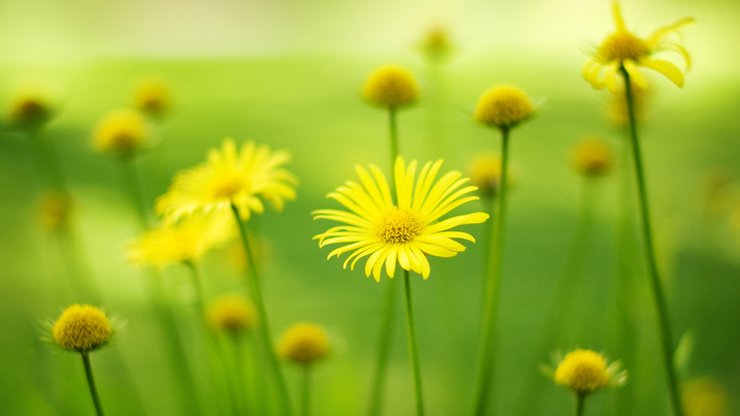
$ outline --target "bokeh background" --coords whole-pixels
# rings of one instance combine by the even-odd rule
[[[173,109],[157,131],[162,143],[136,160],[148,203],[165,191],[174,172],[196,163],[225,136],[264,142],[293,152],[292,169],[300,180],[299,197],[281,213],[268,212],[257,220],[264,273],[265,292],[274,330],[279,332],[293,322],[311,320],[328,327],[336,348],[316,372],[314,410],[317,415],[360,415],[366,405],[383,285],[328,260],[311,237],[329,226],[311,220],[311,209],[334,206],[324,195],[352,175],[355,163],[389,166],[385,114],[363,103],[358,92],[367,74],[382,63],[398,63],[414,71],[421,85],[421,103],[400,115],[401,154],[422,160],[444,157],[446,168],[467,171],[471,160],[481,152],[499,148],[497,134],[472,122],[471,112],[479,95],[490,86],[507,82],[525,89],[539,104],[538,115],[513,133],[512,154],[515,182],[511,199],[500,316],[495,410],[508,415],[530,384],[542,382],[530,414],[569,414],[572,398],[546,380],[532,363],[548,364],[550,358],[535,351],[575,227],[582,181],[569,165],[570,148],[582,137],[599,135],[610,142],[618,161],[623,153],[623,132],[608,122],[604,93],[594,91],[579,76],[586,55],[612,27],[608,1],[335,1],[178,1],[0,0],[0,100],[6,109],[16,91],[29,84],[44,89],[59,111],[43,133],[56,144],[75,200],[77,237],[91,274],[105,296],[105,308],[128,322],[115,345],[94,355],[101,394],[111,415],[142,414],[140,402],[154,415],[176,414],[156,327],[146,293],[146,274],[125,263],[124,246],[138,234],[136,218],[116,162],[92,151],[89,138],[97,120],[111,109],[131,105],[133,88],[142,77],[155,76],[167,82],[173,92]],[[689,14],[698,22],[681,33],[695,63],[682,90],[651,74],[653,91],[642,132],[657,243],[676,336],[689,352],[680,366],[683,380],[712,378],[715,393],[729,402],[729,415],[740,415],[740,156],[740,62],[734,54],[740,34],[740,3],[732,0],[625,2],[622,7],[629,26],[641,34]],[[69,285],[60,248],[39,224],[39,198],[46,186],[26,137],[4,127],[0,133],[0,334],[0,413],[17,415],[86,414],[90,410],[79,360],[42,343],[39,322],[56,317],[64,306],[79,301]],[[580,261],[579,282],[569,289],[571,311],[558,318],[565,336],[561,350],[585,346],[623,360],[632,377],[624,390],[599,393],[589,404],[591,414],[668,415],[652,304],[642,263],[632,264],[629,312],[635,329],[620,337],[616,282],[621,270],[615,256],[621,164],[598,183],[592,195],[596,219]],[[433,261],[430,280],[414,280],[421,359],[429,415],[464,414],[471,406],[480,319],[482,252],[475,244],[468,251],[449,261]],[[388,415],[410,414],[413,403],[402,318],[398,314],[386,404]],[[226,247],[205,259],[206,289],[210,295],[243,288],[232,248]],[[456,49],[447,63],[432,69],[417,48],[420,37],[433,25],[445,25]],[[167,290],[184,322],[192,312],[192,293],[182,269],[167,269]],[[127,361],[136,387],[123,383],[113,348]],[[632,209],[631,240],[638,260],[640,251]],[[291,387],[297,387],[296,370],[286,367]],[[637,354],[620,358],[626,341]],[[469,229],[481,237],[484,226]]]

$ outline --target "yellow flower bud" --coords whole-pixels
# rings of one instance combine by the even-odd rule
[[[128,157],[143,149],[149,144],[151,131],[149,125],[143,116],[139,112],[129,109],[120,109],[112,112],[105,116],[99,123],[94,134],[94,146],[99,152],[110,154],[121,157]]]
[[[613,164],[613,158],[612,153],[609,147],[603,140],[592,138],[579,142],[574,148],[572,154],[572,163],[577,172],[585,176],[594,177],[605,175],[611,168]]]
[[[530,100],[524,92],[517,88],[508,86],[498,86],[490,89],[483,94],[479,101],[475,110],[474,117],[479,122],[495,127],[506,129],[513,127],[529,118],[534,113],[534,107]]]
[[[362,92],[365,100],[372,104],[393,109],[410,105],[416,102],[418,98],[418,85],[413,75],[407,70],[401,67],[388,65],[378,69],[369,76],[365,84]]]
[[[309,323],[299,323],[292,326],[286,330],[280,340],[278,347],[279,355],[285,359],[298,363],[307,364],[321,359],[327,356],[330,350],[330,345],[328,337],[324,329],[317,325]]]
[[[88,352],[99,348],[108,342],[113,332],[111,322],[103,311],[93,306],[87,305],[74,304],[65,309],[55,323],[53,324],[52,331],[53,340],[60,346],[66,349],[81,352]]]
[[[209,321],[212,328],[216,330],[234,334],[249,331],[254,328],[257,322],[257,314],[251,303],[241,295],[232,294],[230,295],[224,295],[216,299],[212,304],[209,311]]]

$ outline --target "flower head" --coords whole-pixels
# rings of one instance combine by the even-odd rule
[[[120,157],[131,157],[137,152],[148,146],[151,139],[151,130],[149,125],[145,118],[137,111],[130,109],[120,109],[111,112],[102,118],[98,124],[94,134],[94,146],[98,151]]]
[[[428,59],[438,61],[446,59],[451,54],[453,49],[448,32],[443,26],[433,26],[424,35],[420,43],[420,48],[422,52]]]
[[[264,209],[263,199],[268,201],[278,210],[282,209],[285,201],[294,199],[296,179],[291,173],[281,167],[290,160],[290,153],[281,150],[273,151],[266,145],[258,145],[252,141],[245,143],[240,150],[233,139],[227,137],[220,148],[209,150],[208,160],[193,168],[178,174],[166,194],[158,199],[156,207],[158,212],[170,221],[176,221],[182,217],[197,213],[211,214],[230,210],[232,205],[238,209],[241,219],[248,220],[252,213],[262,213]]]
[[[329,253],[328,258],[352,252],[344,262],[343,267],[352,269],[359,260],[367,257],[364,270],[367,277],[371,275],[379,282],[383,269],[389,278],[394,276],[397,263],[403,268],[420,274],[426,279],[431,272],[427,256],[452,257],[466,248],[455,239],[475,241],[470,234],[455,230],[459,225],[482,223],[489,216],[481,212],[442,218],[455,208],[479,198],[470,194],[476,190],[476,186],[464,186],[468,181],[460,172],[454,171],[447,173],[438,179],[437,175],[442,165],[442,160],[426,163],[417,175],[417,161],[412,161],[407,166],[400,156],[395,162],[394,179],[396,194],[393,200],[386,178],[377,166],[370,165],[369,170],[360,166],[355,167],[360,181],[349,181],[328,196],[345,206],[347,210],[325,209],[314,211],[314,219],[326,219],[342,223],[314,237],[319,240],[320,247],[333,244],[343,244]]]
[[[113,333],[112,325],[109,319],[103,311],[93,306],[87,305],[74,304],[65,309],[60,316],[52,326],[52,335],[54,342],[63,348],[79,352],[88,352],[99,348],[108,342]]]
[[[474,113],[474,118],[479,122],[495,127],[508,129],[524,121],[532,115],[534,110],[533,104],[525,93],[521,90],[517,88],[509,86],[499,86],[487,90],[480,98]]]
[[[557,365],[554,374],[554,379],[556,383],[568,388],[578,395],[585,395],[591,393],[607,386],[622,385],[626,382],[626,372],[622,371],[619,363],[615,362],[608,365],[606,359],[603,355],[591,350],[579,349],[570,352],[561,359]]]
[[[415,103],[418,98],[418,85],[412,73],[405,69],[397,66],[388,65],[380,68],[373,72],[368,78],[363,88],[362,94],[366,101],[377,106],[393,109],[408,106]]]
[[[584,65],[582,73],[585,79],[596,89],[601,89],[605,86],[612,91],[617,91],[617,76],[623,67],[634,82],[641,87],[646,87],[647,83],[639,67],[652,69],[662,74],[679,87],[683,86],[684,80],[683,71],[674,64],[668,61],[654,58],[660,52],[676,52],[685,60],[686,69],[690,68],[691,63],[690,56],[684,47],[677,43],[667,40],[666,37],[681,27],[693,22],[693,18],[684,18],[666,26],[660,27],[647,38],[639,37],[626,28],[618,0],[612,0],[612,12],[616,30],[606,38],[599,46],[594,54]]]
[[[471,183],[479,188],[481,194],[489,197],[495,195],[499,188],[502,170],[502,164],[500,155],[493,153],[485,153],[480,155],[471,163],[470,172]]]
[[[704,377],[689,381],[684,385],[683,392],[683,399],[685,412],[687,416],[730,416],[729,396],[727,391],[721,384],[710,378]]]
[[[602,140],[593,138],[583,140],[576,145],[572,152],[572,163],[577,172],[585,176],[592,177],[602,176],[609,172],[613,164],[613,155],[608,145]]]
[[[214,300],[209,309],[209,321],[213,329],[234,334],[245,332],[254,328],[257,322],[257,314],[254,307],[247,299],[240,295],[236,294],[224,295]]]
[[[231,238],[231,217],[222,214],[214,216],[195,215],[184,218],[177,222],[165,223],[146,232],[128,247],[128,258],[131,263],[141,266],[152,266],[160,268],[173,263],[192,262],[202,257],[207,251]]]
[[[59,192],[54,191],[50,191],[43,194],[39,203],[39,218],[44,228],[50,231],[54,231],[62,229],[68,225],[73,209],[73,205],[69,196]]]
[[[149,78],[141,81],[136,87],[134,93],[134,103],[136,108],[143,113],[156,117],[161,117],[168,111],[171,105],[171,93],[167,84],[160,80],[155,78]]]
[[[286,330],[279,341],[278,348],[278,354],[285,359],[302,364],[307,364],[321,359],[327,356],[330,351],[330,344],[329,339],[324,329],[317,325],[310,323],[299,323],[293,325]]]
[[[54,111],[52,105],[44,94],[34,90],[28,90],[20,93],[14,98],[11,104],[8,116],[8,120],[11,125],[18,128],[26,130],[35,130],[44,126],[51,118]]]

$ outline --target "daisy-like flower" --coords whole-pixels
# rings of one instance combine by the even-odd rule
[[[207,161],[176,176],[168,192],[157,200],[156,210],[169,221],[176,221],[183,217],[198,213],[208,214],[219,213],[230,210],[232,205],[237,208],[241,219],[248,220],[252,213],[261,213],[265,210],[263,200],[269,201],[277,210],[282,210],[285,201],[296,198],[294,187],[297,181],[293,175],[281,167],[292,158],[288,152],[280,150],[274,152],[268,145],[258,145],[252,141],[245,143],[239,150],[233,139],[227,138],[220,148],[210,149]]]
[[[626,371],[623,371],[619,362],[608,364],[606,358],[601,354],[591,350],[583,349],[577,349],[570,352],[560,359],[552,377],[556,383],[569,389],[579,396],[583,396],[609,386],[621,386],[626,383],[627,376]]]
[[[471,194],[478,189],[474,186],[464,186],[468,181],[459,171],[452,171],[436,179],[443,160],[426,163],[417,175],[417,161],[412,161],[407,165],[401,156],[395,162],[394,175],[396,198],[392,198],[388,182],[380,169],[371,164],[369,170],[359,165],[356,169],[360,182],[349,181],[328,196],[345,206],[348,210],[325,209],[314,211],[314,219],[327,219],[344,223],[314,237],[319,240],[320,247],[335,244],[343,244],[329,253],[328,258],[350,252],[342,267],[353,269],[359,260],[367,257],[364,270],[367,277],[371,275],[379,282],[383,268],[389,278],[394,277],[397,263],[404,269],[418,273],[426,280],[431,272],[427,256],[452,257],[466,249],[457,239],[475,241],[470,234],[454,229],[460,225],[483,223],[488,217],[487,213],[479,212],[441,219],[452,210],[468,202],[479,199]]]
[[[658,59],[654,56],[662,52],[674,52],[679,54],[685,62],[686,71],[691,67],[690,55],[683,46],[666,38],[683,26],[691,23],[695,20],[689,16],[670,24],[659,28],[646,38],[639,37],[627,29],[621,14],[619,2],[615,0],[612,4],[612,11],[616,30],[601,43],[594,54],[584,65],[582,73],[584,78],[596,89],[603,89],[605,85],[610,91],[618,91],[617,76],[622,67],[626,70],[632,80],[640,87],[645,88],[647,84],[645,77],[640,71],[639,67],[649,68],[662,74],[679,87],[683,86],[684,80],[683,71],[673,63],[662,59]]]

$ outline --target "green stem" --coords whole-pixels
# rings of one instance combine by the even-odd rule
[[[87,381],[96,412],[97,416],[103,416],[103,411],[101,402],[99,397],[94,378],[91,364],[88,352],[82,352],[81,355],[85,371]]]
[[[140,225],[143,230],[147,230],[150,226],[149,221],[148,212],[138,176],[134,164],[134,160],[130,157],[121,160],[121,164],[125,185],[129,193],[131,200],[135,207]]]
[[[509,128],[502,128],[501,174],[496,210],[498,215],[491,219],[493,229],[490,246],[489,260],[487,270],[488,282],[485,294],[485,308],[483,322],[477,383],[475,392],[474,415],[485,415],[491,393],[490,389],[494,362],[494,340],[497,312],[499,300],[499,290],[502,268],[506,214],[506,202],[508,183],[509,135]]]
[[[480,313],[482,319],[486,306],[486,290],[488,285],[487,270],[489,266],[490,258],[489,256],[491,248],[492,231],[491,227],[484,223],[483,234],[481,240],[481,252],[483,253],[482,260],[483,260],[480,287],[481,293],[481,298]],[[490,218],[494,218],[496,206],[496,198],[495,194],[481,196],[482,198],[484,211],[490,215]]]
[[[411,359],[411,365],[413,376],[415,390],[416,412],[417,416],[424,416],[424,408],[422,382],[418,351],[417,341],[415,331],[415,323],[412,300],[410,278],[408,270],[404,270],[405,305],[409,354]]]
[[[631,81],[628,71],[622,66],[620,70],[625,80],[625,91],[629,120],[630,134],[638,191],[639,204],[642,227],[644,248],[649,270],[650,284],[657,314],[664,365],[666,373],[671,404],[675,416],[684,416],[677,378],[672,357],[672,338],[667,305],[664,292],[658,270],[654,246],[644,171],[637,129]]]
[[[584,411],[585,395],[581,394],[577,394],[576,396],[577,404],[576,402],[575,416],[582,416],[584,415]]]
[[[301,416],[310,416],[310,392],[311,370],[310,364],[307,363],[302,366],[301,383]]]
[[[389,109],[389,135],[390,143],[391,165],[391,173],[393,173],[396,160],[399,154],[398,132],[397,119],[397,109],[393,107]]]
[[[192,261],[185,261],[184,263],[186,267],[190,270],[191,280],[196,293],[196,306],[198,310],[199,316],[199,321],[203,323],[207,316],[205,304],[205,293],[203,288],[203,284],[199,269],[196,264]]]
[[[292,415],[292,409],[285,379],[276,356],[275,351],[270,333],[268,317],[259,281],[259,276],[256,264],[256,260],[254,256],[250,245],[246,227],[241,220],[237,207],[232,204],[232,212],[238,227],[244,250],[246,255],[249,274],[247,281],[250,287],[251,294],[261,320],[261,325],[259,325],[261,340],[266,354],[269,367],[278,384],[280,400],[283,407],[282,412],[283,415]]]

